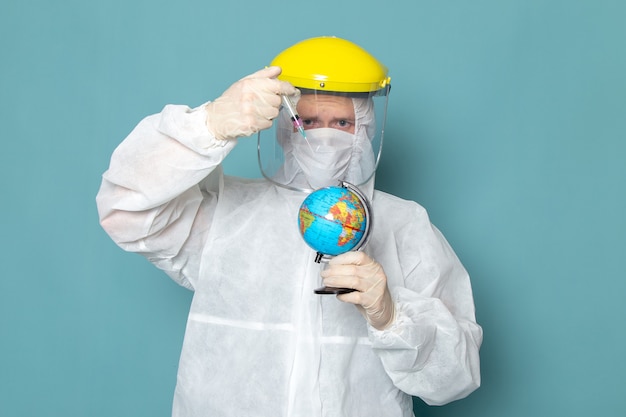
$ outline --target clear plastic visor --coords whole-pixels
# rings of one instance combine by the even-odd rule
[[[341,93],[321,92],[314,90],[302,90],[299,96],[284,97],[282,107],[272,127],[258,133],[258,158],[261,171],[264,177],[277,184],[290,189],[308,192],[344,181],[359,186],[368,182],[373,176],[377,167],[382,147],[388,96],[390,85],[385,88],[371,93]]]

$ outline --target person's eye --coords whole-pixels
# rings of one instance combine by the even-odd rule
[[[313,119],[308,118],[304,118],[302,119],[303,127],[306,129],[312,129],[316,127],[317,121]]]
[[[354,124],[348,120],[344,119],[342,119],[337,121],[337,126],[338,128],[343,130],[348,129]]]

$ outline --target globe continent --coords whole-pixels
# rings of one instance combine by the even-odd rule
[[[356,194],[347,188],[337,186],[324,188],[311,193],[303,202],[299,211],[299,225],[300,231],[306,243],[319,253],[334,256],[347,252],[355,248],[363,238],[367,224],[366,211],[364,205]]]

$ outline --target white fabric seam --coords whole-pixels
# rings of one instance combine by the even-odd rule
[[[253,330],[271,330],[294,331],[294,326],[290,323],[268,323],[248,321],[230,319],[209,315],[191,313],[188,320],[203,323],[221,325]]]
[[[210,315],[193,313],[189,315],[189,320],[201,323],[220,325],[252,330],[271,330],[294,331],[295,327],[290,323],[267,323],[229,319]],[[361,345],[372,345],[368,337],[360,337],[330,336],[322,336],[320,340],[324,344],[335,344],[339,345],[343,344],[348,345],[354,344]]]

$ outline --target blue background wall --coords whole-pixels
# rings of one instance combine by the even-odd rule
[[[377,187],[425,205],[472,274],[479,322],[484,326],[483,386],[468,398],[442,407],[429,407],[416,400],[418,416],[626,416],[626,303],[625,241],[626,227],[626,3],[620,0],[528,0],[424,1],[318,0],[314,5],[290,1],[242,2],[111,0],[104,2],[79,1],[5,0],[0,9],[0,171],[2,236],[0,294],[0,416],[168,416],[190,294],[138,256],[121,252],[98,226],[94,198],[112,150],[144,115],[159,111],[166,103],[200,104],[217,96],[233,81],[267,64],[278,51],[301,39],[324,34],[343,36],[364,46],[390,67],[393,87],[385,148]],[[227,162],[228,173],[258,176],[254,139],[242,142]]]

